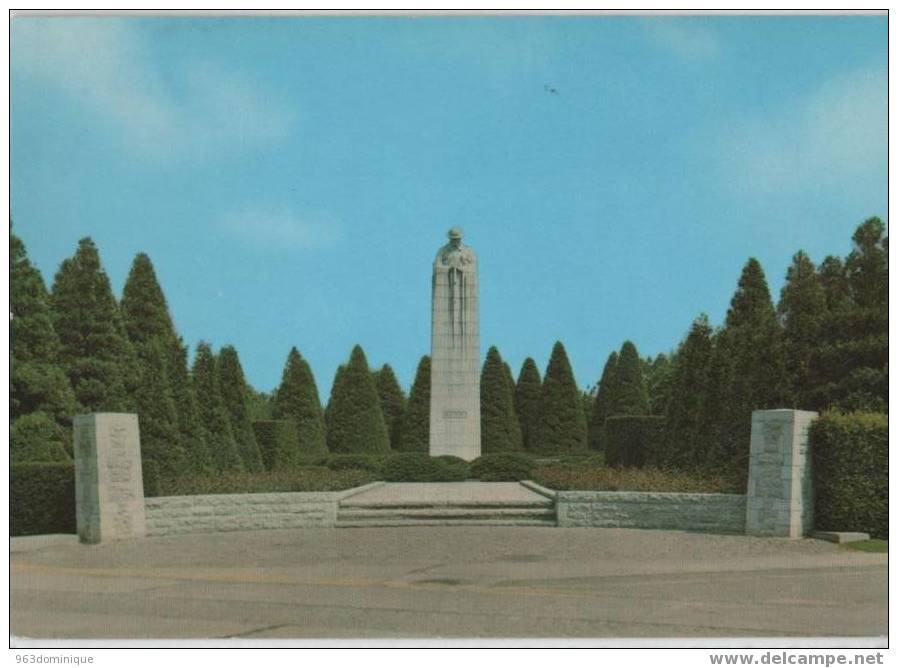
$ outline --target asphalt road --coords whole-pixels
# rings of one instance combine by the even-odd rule
[[[14,541],[11,554],[11,633],[25,638],[591,638],[668,638],[810,636],[884,636],[887,632],[887,554],[865,554],[820,541],[723,536],[669,531],[524,527],[414,527],[240,532],[152,538],[87,547],[72,541]]]

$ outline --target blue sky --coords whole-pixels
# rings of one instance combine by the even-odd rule
[[[481,346],[496,345],[516,372],[527,355],[544,369],[554,340],[563,340],[580,386],[595,383],[608,354],[629,337],[644,355],[673,350],[700,311],[720,324],[746,258],[758,257],[776,298],[793,252],[804,248],[815,261],[849,252],[852,230],[868,216],[887,214],[887,18],[886,17],[598,17],[203,19],[14,19],[12,26],[12,214],[15,230],[48,283],[82,236],[93,236],[118,297],[136,252],[150,254],[180,333],[192,347],[201,339],[236,346],[250,382],[261,391],[277,386],[288,350],[295,344],[310,362],[324,400],[335,370],[358,342],[374,367],[390,362],[407,390],[419,357],[429,352],[431,262],[450,225],[461,225],[481,264]]]

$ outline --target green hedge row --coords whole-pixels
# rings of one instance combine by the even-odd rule
[[[888,414],[858,412],[849,414],[826,413],[812,423],[809,436],[811,447],[815,493],[815,526],[821,530],[869,532],[872,537],[888,539]]]
[[[40,463],[14,463],[10,465],[10,536],[16,536],[42,534],[76,534],[74,463],[70,462],[42,462]]]
[[[620,467],[635,467],[639,468],[657,463],[662,442],[665,419],[659,416],[610,416],[605,420],[606,444],[604,459],[606,465]]]

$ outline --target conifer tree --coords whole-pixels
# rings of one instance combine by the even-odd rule
[[[521,438],[520,427],[514,409],[514,400],[507,367],[495,346],[489,348],[483,367],[480,382],[480,404],[481,450],[484,455],[499,452],[517,451],[521,449]]]
[[[167,379],[170,394],[175,407],[177,438],[180,446],[188,455],[185,465],[196,473],[210,473],[213,467],[212,457],[200,422],[197,404],[188,369],[186,349],[177,333],[165,298],[150,258],[144,253],[137,253],[124,286],[120,309],[125,330],[139,357],[146,357],[146,352],[139,350],[154,341],[158,342],[163,351],[164,374]],[[138,405],[138,413],[144,410]]]
[[[218,383],[218,375],[216,369],[216,359],[209,344],[201,341],[197,346],[193,367],[193,377],[200,418],[211,453],[214,469],[219,472],[239,471],[243,469],[241,460],[233,434],[228,413],[225,408]]]
[[[68,426],[77,410],[75,399],[69,380],[59,364],[60,343],[52,324],[48,295],[39,271],[28,260],[24,244],[14,234],[10,233],[10,404],[10,421],[35,412],[43,412],[60,427]],[[22,434],[33,434],[49,429],[41,420],[31,420],[20,430]],[[56,430],[55,437],[59,442],[65,439],[65,434]]]
[[[349,361],[334,388],[329,402],[328,415],[327,444],[329,451],[337,453],[381,453],[390,451],[389,439],[374,381],[362,348],[357,345],[353,348]]]
[[[518,417],[522,438],[522,445],[525,450],[531,449],[531,434],[538,416],[541,388],[542,383],[538,367],[532,358],[528,357],[524,360],[519,374],[514,396],[515,412]]]
[[[389,364],[385,364],[375,375],[375,383],[384,418],[390,437],[391,448],[396,450],[400,448],[401,421],[405,406],[406,400],[393,370]]]
[[[187,349],[179,338],[168,342],[166,359],[171,363],[169,367],[169,382],[176,408],[180,438],[182,445],[188,454],[188,464],[191,471],[198,474],[209,474],[215,470],[215,461],[212,454],[211,444],[207,441],[207,434],[202,421],[193,379],[188,370]]]
[[[224,406],[229,415],[230,422],[244,470],[251,472],[259,472],[264,470],[260,450],[255,436],[249,411],[248,400],[249,388],[244,375],[237,351],[233,346],[227,345],[219,351],[216,367],[218,374],[218,382]]]
[[[715,424],[711,434],[715,440],[710,462],[721,472],[743,481],[747,472],[751,417],[752,410],[784,407],[788,397],[788,385],[781,329],[776,316],[762,268],[756,259],[750,258],[744,268],[727,314],[724,328],[718,337],[712,362],[712,372],[721,376],[714,381],[721,383],[716,389],[717,400],[706,402],[706,410],[710,407],[713,412],[707,417]]]
[[[648,408],[651,415],[661,416],[665,414],[667,405],[670,399],[672,388],[674,357],[661,353],[653,359],[648,359],[645,368],[644,380],[648,401]]]
[[[135,408],[133,395],[139,380],[137,359],[126,337],[115,298],[112,293],[108,277],[101,266],[97,249],[91,238],[82,238],[75,255],[63,261],[56,275],[51,295],[51,307],[54,328],[59,336],[61,345],[60,354],[61,365],[69,378],[77,400],[88,412],[131,411]]]
[[[663,453],[661,458],[664,463],[677,468],[689,468],[705,465],[707,454],[701,449],[706,443],[700,430],[704,402],[708,391],[709,373],[713,349],[712,336],[713,332],[706,315],[702,314],[693,323],[685,340],[680,344],[673,367],[670,400],[667,404]]]
[[[429,445],[430,394],[431,384],[431,358],[425,355],[420,359],[402,420],[400,438],[400,450],[406,451],[429,452]]]
[[[608,399],[607,416],[618,415],[645,415],[649,413],[648,400],[642,370],[642,363],[635,345],[629,340],[624,342],[619,353],[612,377],[612,384]]]
[[[539,418],[532,435],[533,451],[545,454],[566,454],[585,451],[587,447],[587,427],[579,391],[563,345],[559,341],[554,345],[541,390],[540,399]]]
[[[822,343],[824,322],[827,314],[826,295],[813,263],[803,251],[798,251],[787,271],[786,282],[782,289],[778,309],[783,328],[786,368],[790,383],[790,395],[794,406],[799,409],[814,410],[820,408],[819,388],[821,384],[821,375],[819,371],[819,349]]]
[[[145,477],[151,470],[165,478],[171,479],[184,473],[189,467],[188,456],[179,439],[177,416],[174,400],[168,380],[165,351],[161,339],[155,338],[137,346],[140,369],[140,380],[135,397],[138,410],[140,433],[141,453]]]
[[[295,346],[288,353],[280,385],[275,392],[272,403],[272,417],[279,420],[290,419],[296,422],[298,441],[297,446],[300,453],[307,455],[327,454],[325,424],[316,383],[309,364],[301,355]]]
[[[614,391],[614,377],[618,360],[618,353],[614,350],[606,360],[601,377],[598,383],[595,397],[593,401],[589,417],[588,434],[588,442],[590,450],[605,451],[605,421],[608,416],[610,394]]]
[[[846,269],[840,258],[830,255],[825,258],[821,264],[818,271],[819,282],[824,291],[828,310],[832,312],[847,306],[850,299],[850,289]]]

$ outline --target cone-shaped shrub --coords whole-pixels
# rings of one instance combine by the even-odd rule
[[[37,412],[49,417],[60,426],[68,426],[77,409],[74,395],[68,378],[59,363],[60,343],[52,324],[48,295],[40,272],[29,263],[24,245],[16,236],[10,233],[10,395],[10,420]],[[36,433],[33,427],[39,423],[45,428],[43,417],[23,423],[28,433]]]
[[[429,428],[430,406],[431,370],[431,360],[429,356],[423,356],[419,362],[401,425],[400,450],[410,452],[429,452]]]
[[[405,398],[393,370],[389,364],[385,364],[375,375],[375,382],[384,418],[390,438],[391,448],[398,450],[400,446],[401,421],[405,406]]]
[[[560,341],[554,345],[541,390],[539,416],[533,435],[533,451],[542,454],[567,454],[585,451],[587,447],[587,427],[580,394],[569,362],[563,346]]]
[[[515,411],[518,418],[521,430],[523,449],[531,450],[531,435],[538,415],[541,387],[542,383],[537,365],[531,357],[524,359],[515,389]]]
[[[377,453],[390,451],[389,440],[373,377],[368,367],[367,360],[361,347],[356,345],[353,349],[348,363],[342,373],[338,375],[339,382],[335,382],[328,408],[327,445],[330,451],[336,453]]]
[[[482,371],[480,383],[481,407],[481,451],[485,454],[521,450],[520,427],[514,409],[513,385],[497,348],[491,346],[487,354]]]
[[[223,402],[218,384],[218,375],[216,369],[216,359],[208,343],[199,342],[193,367],[193,375],[201,422],[206,434],[206,440],[210,447],[214,467],[218,472],[239,471],[243,469],[230,423],[230,419]]]
[[[617,367],[618,353],[614,350],[607,359],[597,387],[596,395],[593,401],[589,418],[588,440],[590,449],[603,452],[605,448],[605,421],[608,416],[608,411],[610,396],[613,391],[615,379],[614,375]]]
[[[321,455],[327,453],[324,418],[314,377],[307,361],[302,356],[294,346],[290,351],[283,371],[281,383],[275,393],[273,401],[272,414],[275,419],[291,419],[297,424],[298,452],[307,455]]]
[[[232,346],[225,346],[220,350],[217,361],[218,382],[225,409],[228,413],[233,434],[244,470],[251,472],[259,472],[263,470],[262,458],[252,425],[248,404],[248,395],[249,391],[236,349]]]
[[[612,388],[608,398],[608,403],[606,416],[617,415],[645,415],[649,413],[648,397],[645,386],[642,370],[642,363],[635,345],[630,341],[625,341],[620,350],[617,362],[614,368]]]
[[[101,265],[97,249],[91,238],[82,238],[74,256],[63,261],[56,275],[51,296],[51,307],[54,328],[61,340],[60,362],[70,381],[77,400],[87,412],[134,411],[133,393],[140,378],[136,357],[125,335],[117,304],[111,290],[109,280]]]

